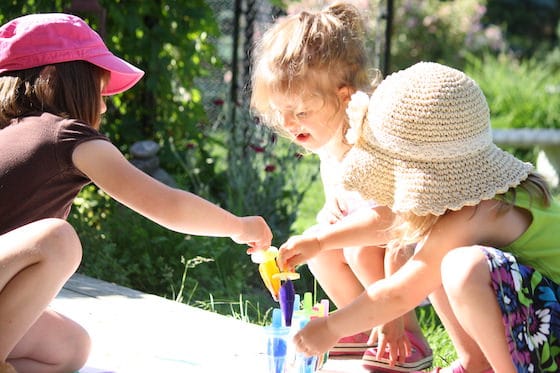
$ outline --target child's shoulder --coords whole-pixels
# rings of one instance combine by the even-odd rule
[[[17,149],[11,146],[16,151],[21,151],[25,148],[32,150],[45,149],[49,148],[57,152],[73,149],[75,145],[85,141],[96,139],[110,140],[94,128],[85,123],[72,119],[65,118],[51,113],[44,112],[25,116],[17,119],[14,123],[2,129],[1,144],[8,144],[16,142],[18,145]]]
[[[531,224],[531,215],[525,209],[511,208],[504,208],[503,201],[489,199],[491,200],[484,200],[473,206],[466,206],[459,210],[445,214],[443,220],[449,220],[448,226],[443,229],[451,235],[457,234],[464,235],[469,242],[465,242],[465,244],[489,245],[495,247],[502,247],[511,243],[525,232]]]

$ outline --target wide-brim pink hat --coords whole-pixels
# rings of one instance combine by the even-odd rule
[[[104,95],[110,95],[122,92],[128,89],[138,82],[145,73],[141,70],[110,52],[99,35],[85,22],[77,16],[59,13],[26,15],[12,20],[0,27],[0,73],[11,71],[23,70],[35,67],[57,63],[79,60],[87,61],[110,72],[110,78],[102,93]]]

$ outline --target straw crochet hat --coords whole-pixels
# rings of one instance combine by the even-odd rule
[[[417,215],[442,215],[448,210],[458,210],[465,206],[473,205],[505,192],[527,178],[533,168],[531,164],[522,162],[493,144],[490,123],[489,110],[485,97],[476,83],[462,72],[437,63],[421,62],[387,77],[374,92],[370,100],[366,118],[350,125],[358,127],[358,139],[345,158],[343,166],[343,176],[346,189],[358,191],[365,198],[389,207],[396,212],[411,212]]]

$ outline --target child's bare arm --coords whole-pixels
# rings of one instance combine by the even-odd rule
[[[120,152],[115,146],[106,141],[96,140],[78,145],[73,154],[74,164],[98,186],[115,199],[146,217],[169,229],[188,234],[211,236],[231,237],[235,242],[247,244],[256,248],[265,248],[271,245],[272,233],[263,218],[257,216],[247,217],[238,217],[210,202],[192,193],[170,187],[156,180],[133,166]]]
[[[393,220],[394,216],[390,209],[379,206],[371,209],[363,209],[334,224],[321,226],[317,230],[298,236],[291,237],[288,241],[281,246],[278,261],[280,267],[286,269],[291,269],[298,265],[303,263],[321,251],[336,249],[343,247],[362,246],[375,246],[387,243],[389,239],[389,228]]]

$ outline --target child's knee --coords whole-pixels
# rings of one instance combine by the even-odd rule
[[[91,339],[89,335],[86,330],[81,327],[82,326],[77,325],[79,329],[73,339],[73,351],[68,354],[68,358],[67,371],[73,371],[71,372],[79,371],[86,363],[90,354],[91,348]]]
[[[457,248],[451,251],[443,258],[441,265],[441,273],[442,283],[448,295],[459,294],[464,290],[466,290],[468,285],[478,285],[483,282],[487,282],[486,275],[488,272],[488,268],[485,257],[479,246]]]
[[[344,257],[347,263],[351,265],[361,265],[366,267],[373,266],[376,268],[380,265],[382,269],[386,250],[384,248],[368,246],[362,247],[351,247],[343,249]]]
[[[82,257],[82,247],[78,236],[75,230],[66,220],[49,218],[41,221],[44,236],[40,245],[41,249],[41,254],[44,260],[50,261],[74,270],[78,267]]]
[[[91,338],[85,329],[81,325],[69,319],[65,330],[59,337],[65,341],[62,344],[67,347],[58,350],[58,355],[56,358],[56,363],[61,371],[75,372],[80,370],[86,363],[90,354],[91,348]]]

